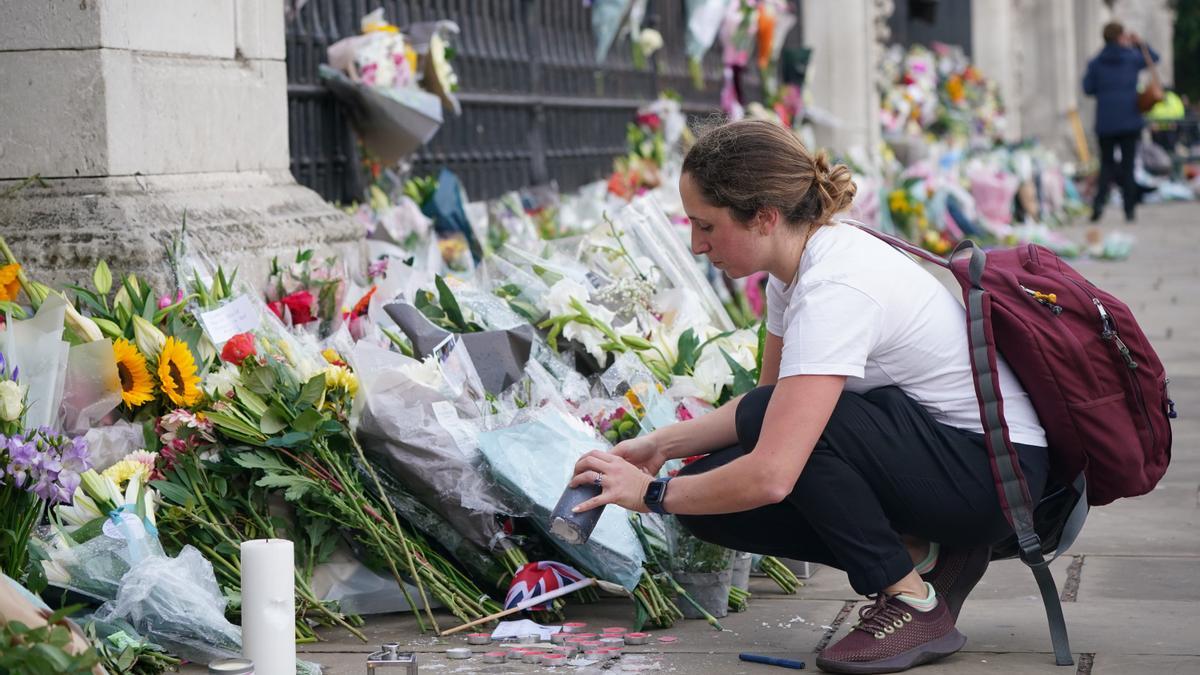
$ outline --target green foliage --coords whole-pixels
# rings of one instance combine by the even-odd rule
[[[58,610],[49,616],[45,625],[37,627],[30,627],[19,621],[0,622],[0,673],[11,673],[25,675],[87,674],[100,660],[99,654],[91,647],[81,654],[73,653],[67,649],[73,639],[65,617],[78,607],[71,607]]]
[[[1200,0],[1174,0],[1175,20],[1173,44],[1174,48],[1175,90],[1182,95],[1186,95],[1194,104],[1200,100]]]
[[[424,290],[418,292],[414,301],[414,306],[434,324],[446,330],[456,333],[466,333],[481,332],[485,329],[475,321],[468,320],[452,291],[441,276],[435,276],[436,296],[431,292]]]

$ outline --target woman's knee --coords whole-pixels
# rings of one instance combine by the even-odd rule
[[[774,389],[774,384],[757,388],[747,393],[738,404],[735,416],[735,425],[739,443],[743,448],[752,449],[756,446],[761,430],[767,407]]]

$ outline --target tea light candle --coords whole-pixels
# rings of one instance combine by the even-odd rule
[[[472,633],[468,635],[468,644],[473,645],[486,645],[491,643],[491,635],[488,633]]]
[[[571,634],[578,633],[582,633],[586,628],[588,623],[582,622],[567,622],[562,625],[562,632]]]
[[[257,675],[294,675],[296,671],[294,577],[295,573],[293,542],[283,539],[248,540],[240,544],[243,655],[253,662]]]
[[[446,656],[451,659],[460,660],[469,659],[472,655],[471,649],[459,647],[461,648],[451,648],[446,650]]]
[[[496,664],[503,663],[506,658],[506,653],[502,651],[495,651],[491,652],[487,652],[482,655],[483,662],[489,664]]]
[[[624,636],[624,641],[626,645],[647,645],[650,637],[649,633],[635,632],[633,633],[626,633]]]

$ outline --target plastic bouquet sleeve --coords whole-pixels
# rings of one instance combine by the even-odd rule
[[[566,546],[549,536],[548,528],[551,512],[571,477],[575,462],[587,451],[607,447],[587,425],[554,406],[531,411],[514,425],[482,432],[479,437],[481,450],[498,482],[509,491],[513,500],[533,514],[532,522],[575,563],[602,578],[619,584],[630,590],[636,587],[641,577],[645,554],[624,510],[619,508],[606,508],[588,542],[579,546]]]

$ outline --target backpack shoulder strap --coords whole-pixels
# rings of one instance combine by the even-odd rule
[[[857,220],[842,218],[842,222],[852,225],[902,251],[944,268],[950,269],[949,260],[892,235],[878,231]]]
[[[1065,621],[1057,589],[1041,547],[1041,541],[1034,528],[1033,504],[1019,466],[1019,459],[1011,440],[1004,414],[997,367],[997,353],[991,327],[990,305],[991,299],[982,285],[982,275],[986,265],[986,254],[970,240],[964,240],[954,251],[969,249],[971,253],[970,270],[971,286],[964,289],[967,311],[969,351],[985,439],[1002,508],[1016,535],[1021,558],[1032,570],[1044,602],[1057,665],[1073,665]]]

